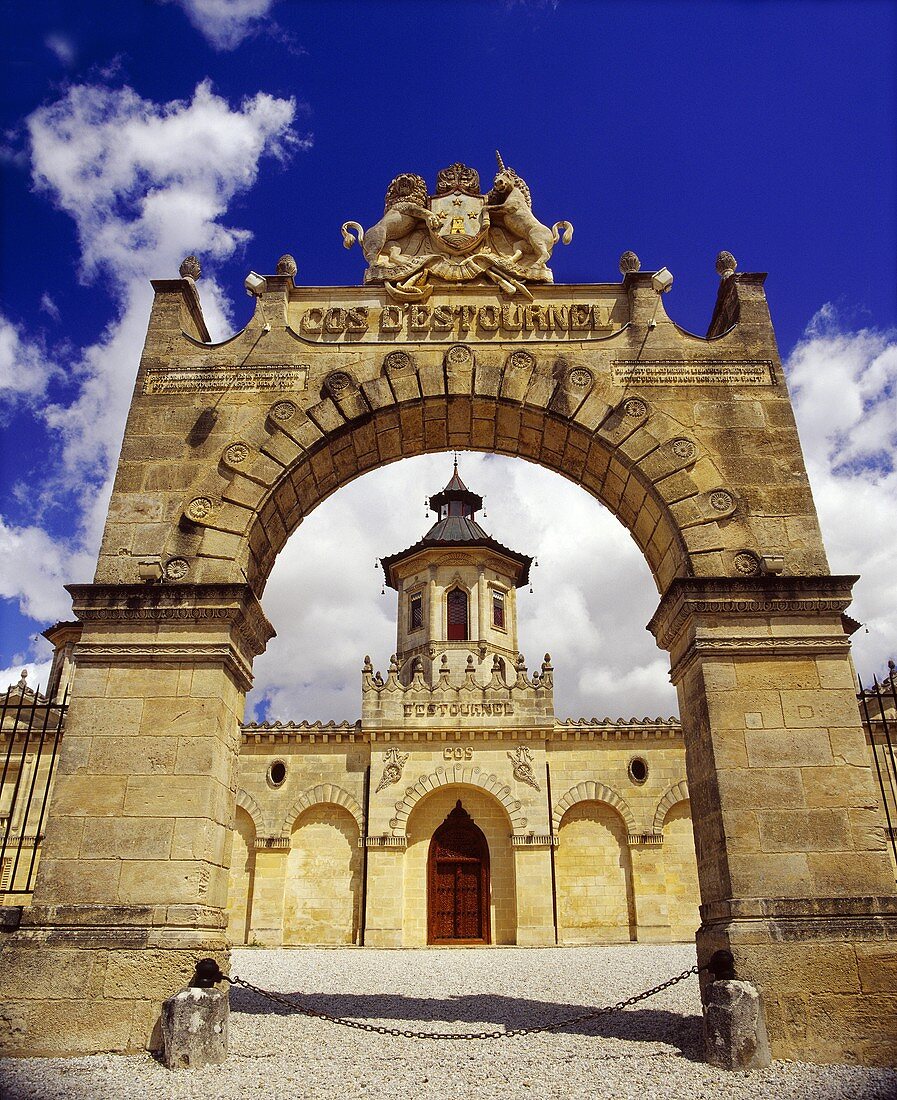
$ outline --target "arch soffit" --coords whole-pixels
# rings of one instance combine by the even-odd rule
[[[351,794],[335,784],[320,784],[308,790],[294,803],[284,819],[280,829],[280,836],[288,837],[300,815],[307,810],[319,804],[333,804],[345,808],[354,819],[360,831],[363,831],[363,812],[358,802]]]
[[[237,464],[223,460],[193,484],[187,499],[209,497],[213,506],[200,520],[199,557],[240,559],[259,596],[280,549],[305,516],[333,491],[365,472],[403,458],[455,446],[526,459],[567,477],[608,507],[630,531],[649,564],[659,591],[664,591],[673,577],[691,574],[690,554],[704,549],[703,526],[725,520],[733,547],[747,541],[736,516],[737,502],[730,492],[731,509],[719,511],[720,496],[702,492],[690,473],[703,456],[698,442],[683,435],[681,426],[632,392],[613,408],[589,390],[573,395],[563,381],[553,382],[554,394],[546,404],[544,393],[528,392],[545,384],[545,378],[536,371],[517,400],[504,399],[499,379],[498,396],[473,392],[451,393],[443,377],[441,391],[431,396],[415,374],[392,392],[386,376],[353,388],[350,397],[328,398],[304,412],[294,405],[283,421],[280,401],[242,429],[248,455]]]
[[[395,816],[388,822],[393,836],[406,837],[408,820],[414,808],[422,798],[444,786],[459,785],[480,788],[500,803],[506,812],[514,834],[526,829],[527,819],[521,812],[521,803],[513,797],[512,790],[492,773],[483,773],[477,765],[467,766],[456,764],[448,767],[439,767],[428,775],[422,775],[413,786],[406,788],[404,797],[395,804]]]
[[[689,799],[687,780],[682,780],[666,791],[658,803],[653,820],[653,830],[655,834],[661,833],[667,815],[674,805]]]
[[[552,816],[555,833],[559,830],[563,816],[570,808],[579,803],[587,801],[598,801],[611,806],[618,813],[625,823],[628,834],[636,833],[637,829],[634,816],[627,802],[615,791],[602,783],[593,781],[583,781],[570,789],[555,805]]]
[[[251,819],[257,836],[265,834],[265,816],[261,808],[255,799],[247,792],[243,788],[237,790],[236,805],[241,808],[248,814]]]

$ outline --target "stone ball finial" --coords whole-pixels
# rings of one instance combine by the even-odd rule
[[[297,273],[297,265],[294,257],[290,254],[284,254],[279,259],[276,266],[276,274],[294,277]]]
[[[179,273],[182,278],[189,278],[195,281],[199,279],[201,275],[201,266],[198,259],[195,255],[191,254],[184,258],[179,268]]]
[[[716,271],[723,279],[735,274],[737,267],[737,261],[731,252],[724,250],[719,252],[716,261]]]
[[[632,251],[625,251],[621,256],[619,260],[619,270],[623,275],[640,271],[641,264],[640,260],[636,254]]]

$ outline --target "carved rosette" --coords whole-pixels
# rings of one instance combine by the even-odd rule
[[[375,793],[397,783],[401,780],[404,767],[409,757],[408,753],[401,753],[397,748],[392,747],[384,755],[384,769]]]

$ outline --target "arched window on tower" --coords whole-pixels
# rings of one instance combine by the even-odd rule
[[[468,597],[466,592],[459,588],[452,588],[447,595],[447,616],[448,640],[468,640]]]

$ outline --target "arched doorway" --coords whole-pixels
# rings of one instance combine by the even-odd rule
[[[460,798],[455,807],[434,834],[429,849],[427,872],[428,944],[463,943],[490,943],[489,900],[489,851],[485,836],[463,807]]]

